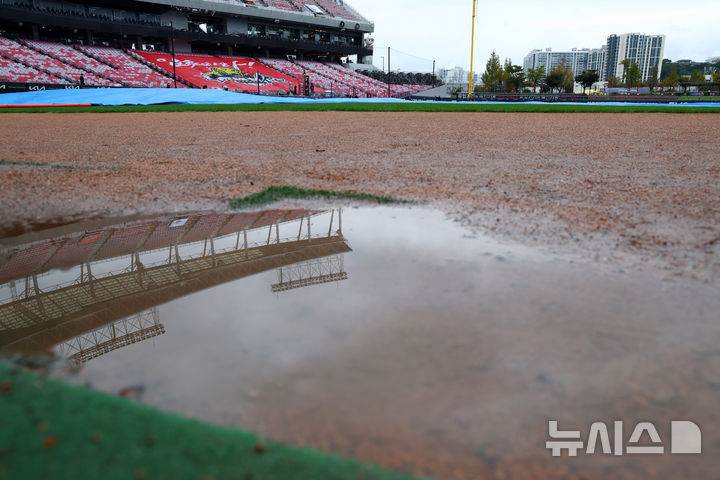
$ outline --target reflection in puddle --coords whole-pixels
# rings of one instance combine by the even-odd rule
[[[90,232],[81,230],[76,234],[20,246],[10,251],[0,268],[0,279],[6,291],[5,299],[0,305],[0,348],[7,352],[48,352],[56,345],[58,353],[72,365],[79,366],[92,359],[118,349],[165,333],[156,306],[204,289],[271,269],[278,269],[279,282],[271,287],[273,292],[347,279],[341,254],[350,250],[342,236],[342,211],[330,210],[327,234],[312,234],[311,225],[323,213],[304,210],[274,211],[228,215],[209,214],[108,227]],[[294,237],[280,238],[281,224],[284,231],[291,227]]]
[[[449,479],[504,478],[712,478],[720,466],[717,456],[610,456],[581,454],[576,458],[553,459],[545,448],[548,420],[558,420],[561,428],[587,431],[592,422],[624,420],[629,429],[641,420],[654,422],[664,439],[671,420],[691,420],[703,427],[705,452],[720,447],[718,408],[720,397],[720,301],[713,286],[669,285],[642,274],[603,273],[596,264],[574,263],[529,249],[475,238],[437,212],[416,209],[364,208],[321,212],[306,210],[194,215],[143,220],[70,231],[23,244],[22,237],[5,250],[0,272],[0,345],[5,351],[50,352],[69,359],[76,372],[56,375],[115,393],[131,384],[144,386],[142,402],[218,423],[252,429],[277,439],[355,456],[390,467]]]

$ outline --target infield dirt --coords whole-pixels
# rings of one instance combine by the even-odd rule
[[[681,276],[713,281],[720,273],[717,249],[720,242],[720,115],[666,114],[376,113],[316,112],[202,112],[190,113],[60,114],[16,114],[1,117],[0,184],[2,191],[0,225],[69,217],[171,211],[202,208],[227,209],[227,200],[251,194],[272,185],[354,191],[428,202],[449,212],[472,227],[527,244],[589,256],[601,262],[654,266],[666,279]]]

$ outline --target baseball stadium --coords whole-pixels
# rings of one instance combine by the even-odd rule
[[[578,92],[493,91],[490,87],[444,83],[426,54],[376,47],[376,23],[363,12],[372,2],[333,0],[0,0],[0,479],[101,479],[381,480],[609,480],[714,478],[719,470],[720,332],[720,156],[720,107],[715,96],[588,95]],[[394,30],[426,11],[405,1],[407,17],[377,28]],[[456,28],[473,28],[471,51],[475,49],[476,0]]]

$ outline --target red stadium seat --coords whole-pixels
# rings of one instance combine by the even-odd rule
[[[114,83],[96,75],[84,71],[18,43],[9,39],[0,37],[0,50],[4,56],[16,62],[25,64],[42,71],[63,79],[68,83],[79,84],[81,75],[83,75],[86,85],[109,86],[115,85]]]

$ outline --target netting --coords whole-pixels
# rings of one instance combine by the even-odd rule
[[[429,59],[391,48],[390,49],[390,60],[389,64],[391,72],[433,73],[433,60]],[[387,48],[383,50],[376,49],[376,55],[380,54],[384,54],[385,58],[385,71],[387,71],[388,61],[387,63],[388,52]]]

